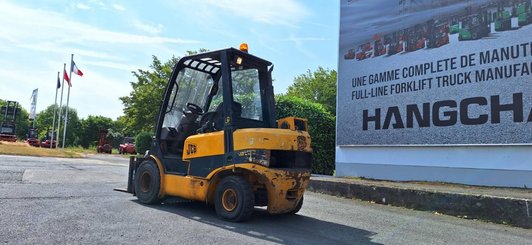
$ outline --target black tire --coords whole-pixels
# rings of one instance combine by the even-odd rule
[[[254,210],[254,194],[251,185],[246,180],[246,179],[240,176],[228,176],[221,180],[216,189],[214,202],[216,211],[219,217],[226,220],[234,222],[239,222],[247,220],[250,218]]]
[[[148,160],[141,163],[141,164],[137,169],[135,175],[134,181],[134,185],[135,193],[139,201],[144,204],[160,204],[162,200],[159,196],[160,183],[160,179],[159,170],[155,162]]]
[[[297,213],[301,210],[304,200],[303,195],[300,200],[296,206],[293,210],[286,213],[286,214],[291,215],[293,215]]]

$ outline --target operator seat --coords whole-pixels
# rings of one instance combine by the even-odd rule
[[[190,136],[194,134],[195,134],[199,127],[197,120],[198,116],[189,110],[184,109],[183,111],[183,115],[176,129],[177,130],[176,145],[176,149],[178,153],[181,153],[183,149],[185,140]]]

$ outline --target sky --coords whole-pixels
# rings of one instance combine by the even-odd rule
[[[78,68],[84,73],[83,77],[72,75],[72,87],[70,93],[70,106],[76,109],[79,117],[84,118],[90,115],[101,115],[115,119],[123,114],[123,106],[119,98],[131,92],[132,71],[149,69],[153,54],[164,62],[173,56],[182,56],[189,50],[209,49],[214,50],[230,47],[238,47],[241,42],[248,42],[250,53],[275,63],[273,75],[275,93],[284,93],[295,77],[320,66],[336,70],[338,61],[339,1],[307,0],[204,0],[200,1],[178,0],[145,1],[95,0],[64,1],[54,0],[25,1],[0,0],[0,99],[18,101],[25,109],[29,110],[31,93],[35,88],[39,88],[37,112],[54,103],[57,73],[63,70],[63,63],[69,70],[71,53]],[[65,105],[67,91],[65,87],[63,101]]]

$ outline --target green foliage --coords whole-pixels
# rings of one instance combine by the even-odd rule
[[[68,116],[67,133],[66,137],[65,146],[73,146],[78,145],[79,141],[81,123],[77,115],[77,111],[70,107],[68,110]],[[36,126],[40,132],[39,134],[41,138],[46,134],[47,130],[52,128],[53,120],[54,108],[60,108],[54,105],[50,105],[44,110],[40,112],[36,115]],[[66,106],[63,106],[62,109],[63,113],[62,114],[61,128],[58,133],[56,130],[54,137],[54,139],[59,132],[60,138],[59,146],[61,146],[63,140],[64,118],[66,110]],[[57,129],[58,119],[56,118],[55,125]]]
[[[120,98],[124,106],[124,116],[119,120],[124,126],[124,130],[123,134],[129,135],[135,132],[147,131],[148,132],[154,132],[154,126],[156,122],[160,106],[164,95],[165,89],[172,72],[174,66],[180,58],[174,57],[163,63],[154,55],[150,66],[151,70],[138,70],[132,72],[136,81],[131,82],[132,90],[129,95]],[[201,49],[198,51],[187,51],[187,55],[191,55],[200,52],[206,52],[206,49]]]
[[[152,138],[152,134],[148,132],[141,132],[135,136],[135,143],[136,149],[139,154],[142,154],[151,148]]]
[[[113,147],[113,148],[118,149],[119,145],[123,142],[124,136],[119,132],[110,128],[107,136],[108,142],[110,142]]]
[[[303,98],[323,105],[332,115],[336,115],[336,90],[337,72],[334,70],[325,69],[320,66],[316,71],[312,72],[309,69],[306,74],[299,75],[294,79],[294,83],[288,87],[287,95]]]
[[[117,131],[121,133],[123,135],[134,135],[133,130],[127,128],[127,118],[124,116],[119,116],[114,122],[113,120],[113,124],[112,128]]]
[[[257,70],[247,70],[235,71],[232,73],[233,91],[234,101],[239,102],[242,106],[242,117],[251,118],[261,115],[262,111],[260,107],[261,103],[260,101],[259,86],[259,79]]]
[[[139,69],[138,71],[134,71],[133,74],[137,81],[131,82],[132,90],[129,95],[120,98],[124,106],[124,121],[126,130],[131,130],[137,132],[144,131],[153,132],[159,109],[161,103],[163,98],[166,85],[171,74],[173,65],[179,60],[175,57],[163,64],[157,57],[153,56],[153,59],[151,67],[152,71]]]
[[[307,100],[301,98],[283,95],[281,95],[276,97],[276,101],[275,105],[278,119],[291,116],[299,117],[308,119],[309,133],[311,137],[314,150],[312,164],[312,173],[332,175],[335,167],[335,117],[320,104]]]
[[[112,119],[102,116],[96,116],[90,115],[86,118],[81,120],[81,128],[79,132],[79,143],[83,148],[87,148],[91,146],[97,145],[99,138],[99,134],[100,130],[105,129],[110,129],[114,124]]]

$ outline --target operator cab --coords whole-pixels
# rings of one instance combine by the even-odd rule
[[[179,60],[175,66],[162,103],[155,137],[155,141],[158,146],[152,148],[162,161],[166,171],[184,175],[188,168],[188,163],[182,161],[185,140],[192,135],[205,134],[224,130],[224,140],[230,144],[225,147],[225,153],[232,152],[232,132],[241,128],[270,128],[275,127],[275,123],[271,77],[272,64],[267,61],[233,48],[213,52],[209,52],[185,57]]]

